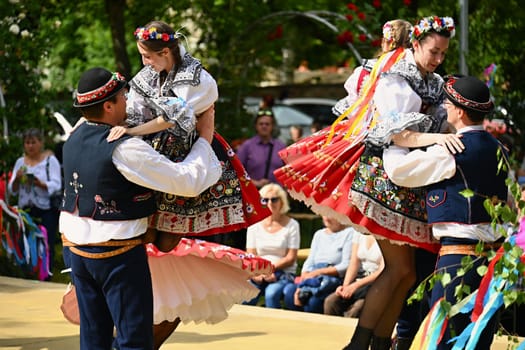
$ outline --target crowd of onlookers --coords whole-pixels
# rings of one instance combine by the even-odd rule
[[[271,216],[248,228],[247,232],[246,249],[248,253],[255,254],[271,261],[275,267],[275,271],[270,275],[262,275],[253,277],[250,282],[261,291],[251,300],[244,302],[248,305],[263,305],[270,308],[281,308],[298,311],[353,317],[359,317],[368,288],[383,268],[383,261],[380,250],[374,237],[370,235],[364,235],[352,228],[343,225],[334,219],[326,216],[322,217],[323,227],[315,232],[304,262],[298,257],[301,235],[299,222],[288,213],[290,207],[288,195],[281,186],[275,183],[270,183],[263,186],[260,190],[262,201],[267,204],[272,212]]]
[[[250,177],[260,190],[261,200],[271,209],[272,215],[247,228],[245,250],[269,260],[276,266],[273,275],[254,276],[251,281],[260,291],[259,295],[245,303],[249,305],[263,305],[267,307],[354,317],[358,317],[365,296],[369,286],[383,268],[383,263],[380,250],[373,236],[365,236],[329,217],[323,217],[323,227],[313,234],[307,257],[303,262],[298,259],[301,235],[299,222],[289,214],[291,203],[296,203],[276,181],[273,172],[284,164],[278,153],[287,146],[274,136],[275,118],[271,108],[272,100],[264,98],[254,121],[256,135],[241,144],[237,152]],[[301,135],[294,135],[295,128],[290,129],[296,143]]]

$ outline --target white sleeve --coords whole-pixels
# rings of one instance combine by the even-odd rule
[[[247,228],[246,248],[247,249],[256,249],[256,235],[257,225],[260,223],[255,223]]]
[[[19,157],[15,163],[14,167],[12,170],[11,176],[8,183],[8,192],[12,194],[16,194],[19,192],[13,190],[13,185],[16,178],[17,173],[20,168],[24,165],[24,157]]]
[[[59,162],[57,158],[52,155],[45,161],[49,161],[49,166],[48,170],[49,174],[49,181],[46,177],[47,190],[50,195],[62,188],[62,180],[61,167]]]
[[[380,78],[377,84],[376,90],[373,97],[375,106],[381,116],[387,116],[401,112],[419,112],[421,107],[422,101],[415,91],[413,90],[404,78],[396,75],[388,75]]]
[[[286,248],[293,249],[299,249],[300,245],[300,227],[299,223],[295,219],[291,219],[290,232],[288,243],[288,247]]]
[[[218,98],[218,89],[217,84],[215,80],[208,72],[203,69],[201,72],[200,80],[200,84],[196,86],[189,86],[188,89],[189,90],[187,96],[186,95],[187,102],[193,109],[196,115],[198,115],[202,113],[215,103]]]
[[[361,66],[357,66],[354,70],[352,74],[348,77],[344,84],[344,87],[347,92],[348,96],[346,97],[352,102],[358,99],[358,86],[359,76],[360,76],[363,69],[363,67]]]
[[[429,147],[426,151],[420,150],[410,151],[406,148],[393,145],[383,151],[383,163],[385,171],[392,182],[398,186],[411,187],[420,187],[439,182],[452,177],[456,171],[456,167],[455,158],[446,151],[444,147],[437,145]]]
[[[221,165],[209,143],[204,138],[199,138],[184,161],[175,163],[157,152],[149,145],[141,139],[134,137],[123,141],[116,147],[113,153],[113,163],[126,179],[142,186],[166,193],[190,197],[194,197],[218,181],[222,173]]]
[[[349,109],[353,104],[359,97],[357,84],[358,84],[359,77],[363,69],[363,66],[359,66],[354,69],[352,74],[348,77],[344,84],[344,87],[347,93],[347,95],[339,100],[337,102],[333,108],[332,111],[335,115],[339,116]]]

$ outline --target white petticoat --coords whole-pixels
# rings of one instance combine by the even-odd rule
[[[235,304],[254,298],[258,294],[258,290],[249,282],[249,278],[255,274],[263,273],[267,274],[272,272],[273,267],[269,261],[248,254],[241,250],[213,243],[197,240],[192,240],[183,238],[174,250],[168,253],[163,253],[157,250],[155,246],[148,245],[149,266],[151,272],[154,298],[154,323],[158,324],[166,320],[174,321],[178,316],[183,323],[193,322],[215,324],[227,318],[229,309]]]
[[[238,249],[205,241],[182,238],[180,242],[175,249],[167,253],[160,252],[151,244],[147,245],[148,257],[152,280],[154,305],[154,324],[158,324],[166,320],[173,321],[178,317],[185,323],[193,322],[215,324],[227,318],[229,309],[235,304],[254,298],[259,291],[249,281],[250,277],[257,274],[269,274],[274,271],[271,262]],[[79,325],[79,313],[75,290],[72,286],[68,286],[62,302],[61,309],[66,319],[72,323]]]

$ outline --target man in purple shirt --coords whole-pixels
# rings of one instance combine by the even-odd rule
[[[286,147],[282,141],[273,137],[273,131],[276,124],[275,116],[270,108],[265,108],[259,110],[255,120],[255,129],[257,134],[243,143],[238,149],[237,154],[239,158],[255,185],[259,188],[271,182],[276,183],[277,181],[273,174],[274,170],[284,165],[283,161],[279,158],[278,152]]]

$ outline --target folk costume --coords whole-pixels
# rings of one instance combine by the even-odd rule
[[[340,222],[346,225],[352,224],[348,217],[355,208],[348,206],[347,199],[355,172],[353,166],[358,160],[364,149],[363,141],[369,124],[373,118],[372,108],[368,108],[381,73],[389,69],[393,64],[404,56],[403,48],[380,57],[361,91],[359,97],[332,125],[304,138],[279,153],[285,163],[284,167],[278,169],[274,172],[277,179],[288,191],[293,198],[302,201],[318,214],[336,218]]]
[[[215,80],[202,66],[201,62],[193,57],[180,45],[182,61],[180,67],[175,67],[165,76],[156,72],[151,66],[146,66],[131,80],[127,108],[129,126],[138,126],[161,115],[167,122],[175,123],[173,127],[158,133],[144,136],[145,140],[159,152],[174,161],[182,161],[191,148],[197,136],[195,130],[196,116],[208,109],[218,99],[218,90]],[[232,149],[219,134],[215,134],[212,146],[224,166],[223,174],[218,182],[196,197],[183,197],[157,192],[157,203],[158,211],[150,218],[150,226],[164,232],[196,236],[204,236],[235,231],[245,228],[269,215],[269,210],[261,205],[257,189],[250,180],[246,171]]]
[[[391,183],[382,168],[381,156],[383,148],[389,145],[392,135],[406,129],[424,132],[440,132],[444,126],[444,109],[440,106],[443,100],[442,88],[443,81],[439,75],[431,73],[423,79],[416,65],[412,51],[400,48],[383,55],[377,60],[358,100],[330,127],[302,140],[281,153],[287,165],[276,171],[276,176],[289,191],[292,197],[302,200],[316,213],[334,217],[344,224],[353,226],[361,232],[376,234],[380,240],[385,238],[435,251],[437,246],[426,223],[426,216],[421,190],[400,188]]]
[[[259,292],[248,281],[252,274],[269,273],[273,267],[268,261],[254,257],[235,248],[199,240],[183,239],[178,246],[168,252],[163,252],[151,243],[148,247],[149,264],[153,280],[154,306],[154,323],[158,324],[166,320],[172,322],[178,317],[185,323],[192,322],[216,323],[225,319],[228,311],[234,304],[253,298]],[[127,103],[128,125],[133,126],[140,125],[160,116],[175,125],[158,133],[144,136],[145,141],[151,144],[154,149],[176,162],[183,160],[194,145],[197,136],[195,131],[196,117],[213,105],[218,97],[217,84],[213,78],[202,66],[201,62],[190,55],[183,46],[179,45],[181,63],[167,73],[158,73],[148,64],[131,80]],[[248,176],[246,171],[232,149],[220,135],[216,133],[212,143],[213,150],[223,165],[223,171],[219,180],[197,196],[178,196],[161,192],[156,193],[157,210],[150,218],[148,227],[172,234],[202,237],[214,234],[227,233],[245,228],[269,215],[269,209],[261,204],[259,192]],[[156,29],[138,28],[135,34],[138,40],[156,40]],[[168,40],[177,37],[178,33],[171,35]]]
[[[393,146],[384,153],[385,168],[394,181],[406,186],[429,186],[426,198],[428,221],[432,226],[433,234],[442,243],[435,271],[446,272],[451,275],[451,283],[444,287],[439,281],[432,289],[431,305],[436,305],[431,315],[439,309],[440,301],[444,299],[453,304],[456,302],[455,289],[461,282],[469,286],[473,291],[479,287],[482,278],[476,271],[478,266],[487,264],[487,259],[476,250],[476,244],[483,242],[487,250],[493,248],[502,235],[501,231],[492,227],[491,223],[492,219],[484,206],[486,198],[497,199],[505,204],[507,197],[507,171],[499,166],[507,156],[503,145],[484,129],[481,123],[475,123],[457,130],[465,147],[463,152],[451,156],[443,147],[438,145],[430,147],[425,151],[417,150],[410,153],[406,150]],[[476,78],[471,77],[449,78],[444,88],[447,99],[456,106],[468,112],[485,114],[491,111],[493,107],[488,88]],[[445,318],[433,325],[428,339],[432,339],[432,344],[427,344],[426,349],[450,349],[451,330],[459,335],[471,321],[469,312],[457,314],[449,319]],[[483,332],[479,331],[470,344],[477,349],[489,349],[497,324],[495,317],[488,317]],[[455,277],[462,266],[461,262],[465,256],[474,257],[473,268],[463,273],[461,279]],[[461,342],[453,347],[463,349],[465,344]],[[470,191],[473,195],[465,195],[464,191]]]
[[[114,327],[118,328],[117,341],[121,349],[142,348],[153,348],[153,297],[151,287],[151,280],[143,238],[147,228],[147,217],[155,211],[155,203],[152,189],[185,195],[193,195],[215,183],[221,174],[221,167],[208,142],[203,139],[197,140],[192,150],[183,162],[176,164],[154,151],[148,144],[137,138],[124,137],[112,143],[106,141],[111,126],[88,121],[78,127],[70,136],[63,149],[65,192],[59,224],[66,250],[70,251],[72,275],[76,288],[80,313],[80,349],[111,349]],[[101,68],[94,68],[84,73],[80,80],[74,106],[82,108],[102,103],[115,96],[128,84],[117,72],[113,74]],[[77,156],[82,153],[86,158]]]
[[[227,246],[195,239],[182,238],[176,248],[167,253],[160,252],[154,244],[148,244],[147,248],[154,293],[154,324],[159,324],[166,320],[171,322],[178,318],[185,324],[192,322],[214,324],[224,320],[228,317],[227,311],[235,304],[254,298],[260,291],[248,282],[251,277],[261,274],[272,274],[273,266],[269,260],[249,254],[242,250]]]

